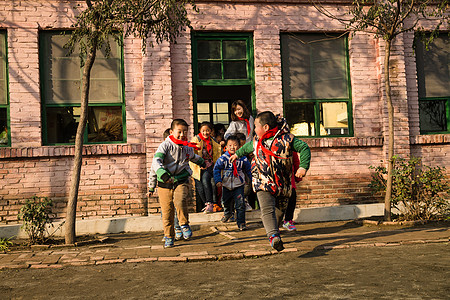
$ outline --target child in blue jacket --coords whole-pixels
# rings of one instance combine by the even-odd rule
[[[230,163],[230,157],[236,153],[236,151],[240,146],[240,140],[235,136],[233,135],[228,137],[226,144],[226,152],[217,160],[213,170],[214,179],[218,189],[222,189],[222,201],[224,212],[222,222],[227,222],[233,214],[233,209],[232,205],[234,200],[236,212],[236,219],[237,225],[240,230],[246,230],[247,228],[245,221],[245,207],[244,196],[245,174],[251,179],[251,164],[245,156]]]

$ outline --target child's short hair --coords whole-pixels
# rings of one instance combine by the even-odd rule
[[[180,125],[188,127],[189,126],[185,120],[181,119],[174,119],[171,124],[171,125],[170,129],[173,130],[176,128],[174,127]]]
[[[170,134],[170,132],[171,128],[167,128],[164,132],[163,134],[163,138],[166,139]]]
[[[205,121],[201,123],[198,128],[199,130],[204,126],[205,126],[209,127],[212,132],[213,128],[214,130],[213,125],[211,122]]]
[[[265,124],[269,125],[269,130],[278,126],[278,121],[276,116],[270,111],[265,111],[260,113],[256,116],[256,117],[261,125],[262,126],[267,125]]]
[[[244,140],[242,141],[246,141],[246,137],[245,134],[244,134],[240,132],[239,132],[235,134],[237,138],[241,141]]]
[[[225,125],[221,123],[217,123],[213,125],[214,129],[214,130],[216,134],[222,130],[225,132],[226,130]]]
[[[227,145],[229,141],[234,141],[238,143],[239,145],[240,143],[240,142],[239,138],[235,135],[231,135],[226,139],[226,143]]]
[[[230,116],[232,121],[238,121],[238,119],[236,115],[235,116],[235,112],[237,105],[238,105],[242,107],[244,111],[242,118],[247,119],[249,119],[251,114],[243,100],[237,100],[233,102],[231,106],[231,116]]]

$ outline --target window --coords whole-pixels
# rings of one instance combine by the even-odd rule
[[[347,36],[332,34],[313,34],[307,33],[303,34],[285,33],[281,36],[284,113],[292,133],[297,136],[321,137],[326,136],[352,136],[351,93],[349,75],[348,55]]]
[[[197,124],[207,120],[214,124],[221,123],[227,126],[230,122],[229,117],[229,110],[233,101],[240,99],[244,101],[250,110],[252,110],[252,101],[254,93],[253,46],[252,35],[249,33],[216,33],[194,32],[192,38],[193,71],[195,110],[195,116],[197,120]]]
[[[420,129],[421,133],[446,133],[450,132],[450,52],[450,45],[448,33],[442,33],[430,43],[427,50],[422,42],[418,40],[416,50],[416,55],[419,99],[419,113]]]
[[[43,106],[43,124],[44,132],[43,136],[44,144],[50,145],[61,144],[74,144],[76,131],[80,115],[82,72],[80,65],[79,51],[75,51],[69,57],[67,50],[63,47],[69,39],[70,32],[47,31],[40,34],[41,91]],[[91,80],[88,111],[88,119],[84,139],[85,143],[116,143],[125,141],[125,127],[123,85],[123,66],[122,49],[115,40],[111,39],[111,54],[107,58],[104,50],[97,52],[95,63],[91,71]]]
[[[8,87],[7,57],[6,36],[6,31],[0,31],[0,146],[10,146],[10,137],[9,122]]]

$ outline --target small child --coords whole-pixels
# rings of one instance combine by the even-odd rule
[[[236,214],[236,220],[239,230],[246,230],[247,228],[245,221],[245,211],[244,194],[245,174],[251,178],[251,165],[245,156],[233,162],[230,161],[230,157],[236,153],[236,150],[240,148],[238,137],[232,135],[227,138],[226,145],[226,152],[218,159],[214,167],[214,178],[217,188],[222,190],[222,199],[224,211],[224,215],[221,221],[226,223],[233,216],[233,208],[232,204],[234,199]]]
[[[286,208],[288,200],[292,192],[292,151],[298,152],[300,157],[300,166],[294,176],[300,178],[304,177],[309,167],[311,154],[308,145],[304,142],[294,137],[289,131],[285,120],[278,121],[276,116],[271,111],[266,111],[258,114],[255,120],[255,132],[256,136],[253,142],[248,142],[235,153],[230,159],[231,162],[238,158],[248,154],[254,151],[254,157],[252,161],[253,174],[252,181],[253,189],[257,194],[261,210],[261,218],[271,245],[275,250],[280,251],[284,249],[279,230],[279,222],[282,214]]]
[[[213,125],[213,131],[212,135],[216,142],[221,145],[222,153],[224,152],[223,149],[225,144],[224,137],[226,130],[225,126],[221,123],[217,123]]]
[[[161,207],[165,241],[164,246],[166,248],[174,246],[174,239],[175,235],[174,226],[174,206],[182,229],[183,238],[187,240],[191,238],[192,232],[189,223],[187,200],[190,191],[189,184],[189,178],[192,173],[188,163],[190,161],[204,167],[204,160],[199,156],[194,153],[194,149],[198,149],[197,145],[187,141],[188,124],[182,119],[174,119],[171,124],[170,134],[159,146],[154,156],[152,164],[152,168],[155,172],[157,177],[158,193],[159,200]]]
[[[254,124],[254,120],[250,113],[245,104],[242,100],[237,100],[232,103],[231,108],[231,112],[230,116],[232,121],[231,121],[227,130],[224,135],[224,138],[227,139],[230,135],[234,135],[239,132],[244,134],[246,137],[246,142],[252,141],[253,137]]]
[[[217,211],[221,211],[221,207],[217,203],[216,192],[213,185],[213,169],[215,163],[221,154],[221,149],[219,144],[210,136],[214,126],[209,122],[202,122],[199,127],[199,134],[193,138],[192,142],[197,143],[199,150],[195,150],[195,153],[203,158],[205,162],[205,168],[201,168],[197,165],[193,163],[189,164],[193,172],[192,176],[195,180],[195,186],[199,197],[203,205],[205,206],[203,210],[206,213],[211,213]]]

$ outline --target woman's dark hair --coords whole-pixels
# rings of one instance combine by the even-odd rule
[[[171,130],[173,130],[176,128],[174,127],[180,125],[184,126],[189,127],[189,126],[185,120],[181,119],[174,119],[171,124]]]
[[[240,132],[239,132],[235,134],[236,136],[239,140],[244,140],[245,142],[246,138],[245,134],[244,134]]]
[[[199,130],[204,126],[210,127],[208,128],[212,131],[214,128],[212,123],[207,121],[205,121],[201,123],[198,128]]]
[[[278,120],[276,116],[270,111],[265,111],[260,113],[256,116],[256,119],[258,119],[261,126],[268,125],[269,125],[269,130],[278,126]]]
[[[242,118],[247,119],[249,119],[251,114],[250,113],[243,100],[237,100],[233,102],[231,106],[231,116],[230,116],[232,121],[238,121],[238,119],[235,113],[236,108],[238,105],[242,107],[244,111]]]

